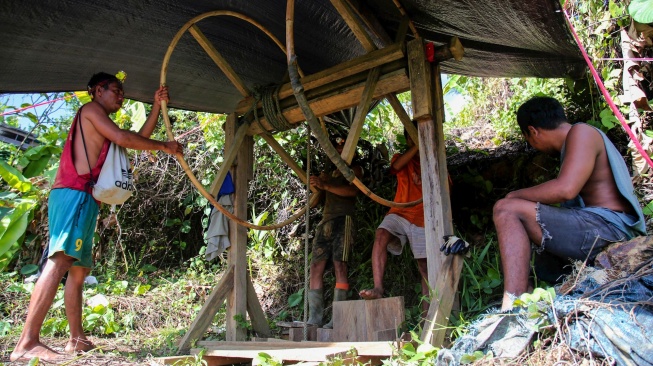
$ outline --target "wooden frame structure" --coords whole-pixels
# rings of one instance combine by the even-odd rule
[[[351,162],[371,100],[383,98],[387,99],[414,140],[419,142],[425,218],[429,283],[432,289],[430,310],[422,339],[438,346],[442,344],[462,266],[462,258],[458,256],[445,256],[438,249],[444,235],[453,233],[443,130],[444,105],[439,64],[427,61],[424,50],[424,41],[415,33],[415,39],[405,43],[405,31],[413,26],[408,18],[404,19],[400,32],[394,40],[381,31],[375,31],[375,38],[383,41],[385,47],[378,49],[366,29],[378,30],[378,21],[370,17],[369,12],[357,11],[348,0],[330,0],[345,20],[364,48],[367,54],[318,73],[300,78],[308,103],[316,116],[322,116],[357,105],[356,114],[341,156],[347,163]],[[262,337],[270,337],[270,330],[247,272],[246,264],[247,228],[231,220],[230,225],[230,238],[232,245],[229,251],[227,270],[210,295],[186,334],[179,343],[179,353],[188,351],[192,343],[200,340],[225,299],[227,303],[226,341],[245,341],[246,333],[236,320],[249,314],[253,330]],[[225,163],[212,184],[210,191],[214,196],[230,168],[236,187],[233,215],[246,220],[248,182],[252,177],[253,135],[260,134],[299,177],[306,183],[306,175],[269,133],[274,128],[263,116],[255,123],[238,125],[238,118],[252,108],[254,101],[240,81],[237,85],[244,98],[227,120]],[[291,84],[287,83],[279,88],[279,103],[283,115],[291,125],[307,120],[294,96]],[[196,26],[192,26],[189,30],[229,79],[239,81],[238,77]],[[397,99],[396,94],[411,89],[414,120],[418,120],[418,129],[414,127],[408,114]],[[292,32],[292,19],[287,15],[287,25]],[[459,43],[451,42],[458,45],[457,56],[463,52]],[[289,0],[289,9],[294,1]]]

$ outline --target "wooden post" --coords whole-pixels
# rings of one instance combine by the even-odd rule
[[[219,282],[215,287],[191,325],[187,333],[183,336],[178,345],[178,354],[186,353],[190,348],[193,341],[201,341],[204,334],[210,325],[213,319],[223,303],[226,296],[233,288],[234,268],[230,265],[227,270],[223,275]]]
[[[231,246],[229,250],[228,261],[229,265],[234,267],[234,284],[233,289],[228,299],[226,326],[226,341],[243,341],[246,337],[246,329],[240,326],[237,319],[245,321],[247,308],[247,268],[246,264],[247,236],[247,228],[237,224],[230,219],[229,224]],[[232,173],[235,186],[234,214],[243,219],[247,219],[248,181],[252,177],[253,158],[253,140],[252,136],[246,136],[239,150]],[[237,119],[235,114],[230,114],[227,119],[225,142],[227,146],[232,143],[235,136],[235,132]]]
[[[257,296],[250,277],[248,273],[247,274],[247,311],[249,315],[252,328],[258,335],[260,337],[264,337],[266,338],[271,336],[271,331],[268,323]]]
[[[447,324],[462,267],[462,259],[458,256],[446,256],[438,250],[444,235],[453,233],[444,140],[442,125],[444,121],[444,103],[441,86],[441,76],[439,66],[432,66],[426,59],[422,39],[416,39],[408,43],[408,52],[412,99],[414,117],[418,122],[422,182],[425,216],[425,231],[427,247],[428,279],[432,293],[428,317],[422,335],[422,339],[440,347],[444,339]]]

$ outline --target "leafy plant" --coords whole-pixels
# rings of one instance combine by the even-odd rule
[[[396,357],[394,357],[390,360],[384,360],[383,365],[421,365],[419,366],[433,365],[439,349],[428,343],[421,342],[418,335],[413,331],[411,331],[412,342],[407,342],[399,349],[397,351]],[[417,348],[415,348],[415,344],[417,344]]]

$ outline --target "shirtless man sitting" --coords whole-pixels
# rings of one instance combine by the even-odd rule
[[[630,239],[646,233],[644,218],[633,188],[627,167],[617,149],[601,131],[584,123],[570,124],[559,101],[548,97],[535,97],[523,104],[517,112],[517,120],[524,137],[533,148],[549,154],[561,154],[561,167],[558,177],[536,186],[511,192],[495,204],[493,218],[497,231],[504,277],[504,291],[502,310],[511,310],[514,298],[529,290],[529,266],[531,255],[531,242],[536,253],[535,263],[536,273],[552,272],[551,263],[569,263],[568,259],[593,261],[602,248],[611,243]],[[547,261],[547,257],[556,259]]]

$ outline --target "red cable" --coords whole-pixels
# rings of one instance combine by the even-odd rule
[[[61,97],[53,100],[46,101],[32,105],[25,107],[6,112],[0,113],[0,116],[3,116],[11,114],[18,113],[31,108],[35,108],[44,105],[56,102],[62,100],[66,99],[68,97]]]
[[[650,167],[653,168],[653,163],[637,138],[628,125],[620,110],[618,109],[604,85],[601,79],[592,63],[575,30],[566,9],[566,1],[565,4],[565,9],[562,11],[564,14],[570,27],[570,29],[589,68],[598,86],[605,98],[608,104],[626,132],[635,145],[640,154],[642,155]]]

